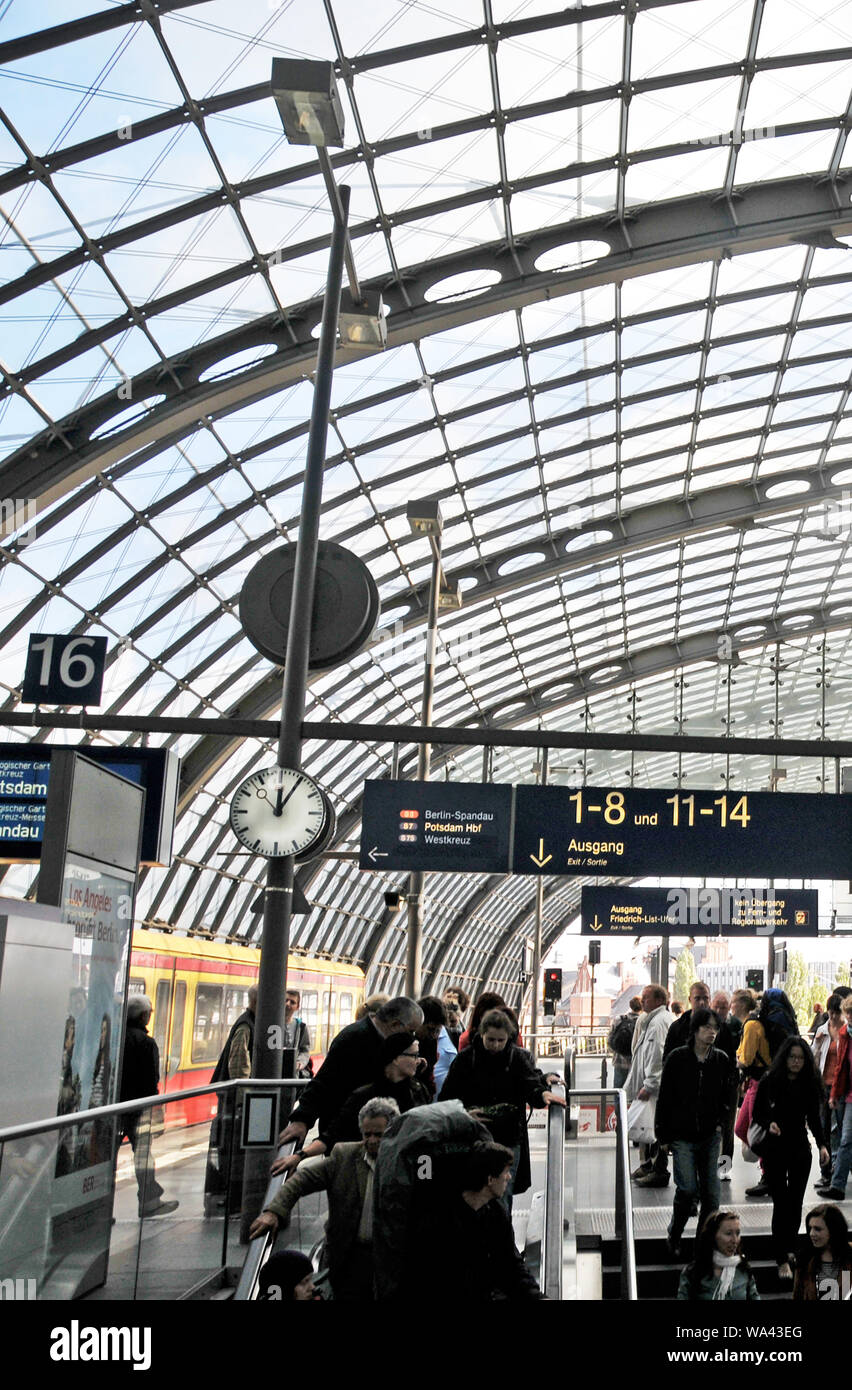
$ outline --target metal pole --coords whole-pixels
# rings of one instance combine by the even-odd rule
[[[669,940],[667,936],[661,937],[661,944],[659,956],[659,963],[660,985],[668,991],[669,985]]]
[[[432,537],[433,560],[430,586],[421,710],[421,726],[431,726],[434,688],[434,673],[437,643],[438,609],[441,575],[441,536]],[[408,900],[408,932],[406,962],[406,994],[415,999],[420,996],[422,973],[422,903],[425,875],[421,870],[410,874]],[[418,781],[429,781],[431,762],[431,743],[421,743],[418,753]]]
[[[535,1049],[538,1030],[538,1008],[541,983],[542,931],[544,883],[543,877],[539,876],[536,881],[535,928],[533,950],[531,1015],[531,1032]],[[548,768],[548,750],[542,749],[539,782],[542,786],[546,784]]]
[[[322,489],[340,299],[350,190],[344,185],[340,189],[342,217],[334,223],[319,342],[296,555],[284,673],[277,763],[280,767],[299,768],[301,760],[301,726],[304,715]],[[262,945],[259,967],[253,1075],[265,1078],[280,1078],[283,1059],[282,1045],[294,871],[293,856],[270,859],[265,892]]]

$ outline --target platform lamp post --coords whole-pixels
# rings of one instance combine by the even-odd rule
[[[447,585],[442,566],[442,546],[443,522],[438,499],[433,498],[407,504],[407,517],[412,533],[427,535],[432,552],[432,566],[429,592],[420,725],[428,728],[432,722],[434,678],[439,610],[463,606],[459,585]],[[410,873],[407,897],[408,921],[405,982],[406,995],[415,999],[420,996],[422,979],[422,950],[423,932],[422,917],[425,874],[421,871]],[[417,780],[428,781],[431,767],[431,745],[424,743],[419,746]]]
[[[289,143],[314,145],[328,191],[334,222],[321,322],[286,647],[277,764],[280,768],[301,769],[301,730],[305,708],[322,489],[335,350],[339,327],[342,345],[380,350],[387,342],[383,307],[378,295],[365,296],[358,281],[347,226],[350,189],[336,184],[326,147],[343,145],[343,114],[331,62],[273,59],[271,88]],[[270,857],[264,896],[262,949],[260,958],[253,1066],[253,1076],[274,1080],[282,1075],[282,1052],[271,1040],[283,1034],[288,956],[294,880],[293,856]],[[344,263],[349,278],[349,295],[341,299]]]

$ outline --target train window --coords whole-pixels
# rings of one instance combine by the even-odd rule
[[[195,1012],[193,1031],[192,1056],[193,1065],[217,1061],[222,1047],[225,1034],[222,1018],[223,990],[222,985],[205,985],[199,984],[196,989]]]
[[[130,977],[128,984],[128,995],[141,994],[145,994],[145,982],[144,978],[138,977]]]
[[[229,1030],[238,1018],[248,1008],[248,986],[241,988],[227,988],[225,996],[225,1024]]]
[[[330,989],[322,992],[322,1007],[320,1023],[320,1050],[325,1054],[334,1035],[333,1010],[334,997]]]
[[[308,1028],[314,1050],[320,1050],[317,1030],[318,1020],[318,999],[317,992],[313,990],[307,991],[302,990],[299,1015]]]
[[[339,997],[339,1011],[338,1018],[340,1030],[352,1021],[353,1013],[353,997],[351,993],[342,993]]]
[[[153,1036],[156,1043],[161,1057],[165,1055],[166,1049],[171,999],[171,980],[162,980],[157,983],[154,1004],[154,1019]]]
[[[168,1054],[166,1058],[166,1077],[172,1075],[179,1069],[182,1049],[187,990],[186,981],[178,981],[175,987],[175,994]]]

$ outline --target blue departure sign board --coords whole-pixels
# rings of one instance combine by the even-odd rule
[[[366,781],[364,793],[359,867],[366,869],[398,869],[415,871],[505,873],[509,870],[511,818],[513,787],[493,784],[396,781]]]
[[[593,886],[583,885],[581,896],[581,933],[587,936],[659,936],[722,935],[727,938],[782,935],[786,937],[814,937],[818,935],[818,894],[816,890],[774,889],[739,887],[657,887]]]
[[[34,862],[40,860],[52,752],[66,745],[0,743],[0,862]],[[73,749],[92,761],[143,787],[146,791],[141,864],[169,864],[180,768],[180,759],[169,750],[161,748],[102,748],[81,744]]]
[[[852,796],[786,793],[595,787],[519,787],[516,792],[512,872],[537,875],[695,875],[843,879],[852,878]]]

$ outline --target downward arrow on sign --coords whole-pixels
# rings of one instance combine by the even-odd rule
[[[544,865],[552,859],[552,854],[548,854],[545,858],[544,853],[544,844],[543,839],[540,839],[539,844],[539,854],[537,858],[535,855],[530,855],[531,860],[539,867],[544,867]]]

